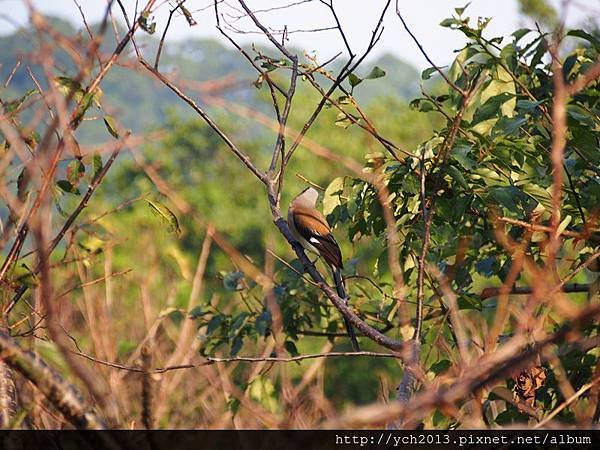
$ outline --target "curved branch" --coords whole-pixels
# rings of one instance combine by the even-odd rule
[[[91,406],[87,404],[80,392],[63,378],[57,371],[48,365],[35,353],[22,349],[11,337],[0,331],[0,355],[4,362],[19,372],[36,386],[55,407],[77,428],[90,429],[105,429],[106,425],[100,417],[96,415]]]

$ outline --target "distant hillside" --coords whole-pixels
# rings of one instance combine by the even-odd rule
[[[258,102],[257,91],[250,85],[256,78],[256,73],[237,51],[214,40],[204,39],[191,39],[183,41],[165,43],[161,60],[161,70],[175,71],[185,79],[199,82],[222,79],[227,76],[234,76],[240,80],[241,87],[227,95],[248,103]],[[166,88],[144,74],[117,67],[111,71],[101,86],[104,93],[104,101],[113,108],[122,122],[134,131],[141,131],[164,122],[168,109],[175,109],[185,118],[193,113]],[[356,71],[358,75],[365,75],[375,64],[385,70],[386,76],[376,82],[366,81],[356,89],[355,96],[364,104],[380,96],[394,96],[408,99],[417,93],[419,74],[413,66],[389,54],[365,64]],[[5,80],[17,60],[35,48],[36,36],[29,34],[28,30],[22,29],[12,34],[0,37],[0,79]],[[6,100],[35,87],[23,67],[16,74],[8,90],[0,94]],[[152,61],[158,44],[158,37],[139,33],[138,40],[144,52]],[[71,23],[59,18],[49,18],[54,27],[67,35],[81,33],[82,37],[88,36],[84,31],[76,29]],[[67,54],[60,51],[54,56],[67,75],[73,74],[73,66]],[[93,140],[103,131],[93,126],[84,126],[79,133],[84,140]],[[114,34],[108,32],[102,49],[109,53],[115,46]],[[41,68],[33,66],[32,71],[42,79]],[[243,88],[246,82],[249,89]]]

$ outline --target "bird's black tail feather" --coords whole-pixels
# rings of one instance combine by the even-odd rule
[[[350,338],[352,346],[354,352],[359,352],[360,348],[357,340],[355,332],[353,328],[348,319],[344,317],[344,321],[347,331],[348,334]]]
[[[342,275],[341,269],[332,266],[332,270],[335,283],[336,289],[338,296],[344,300],[348,304],[348,298],[346,292]],[[351,324],[347,318],[343,317],[346,329],[351,341],[353,351],[357,352],[361,350],[360,349],[356,336],[355,332]]]

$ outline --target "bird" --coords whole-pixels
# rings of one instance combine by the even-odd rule
[[[343,266],[341,251],[339,246],[332,233],[329,225],[322,213],[315,208],[318,197],[318,193],[314,188],[310,187],[304,190],[291,201],[288,211],[288,224],[294,238],[301,244],[303,248],[322,257],[331,269],[338,296],[348,304],[348,299],[342,274]],[[346,329],[351,340],[352,348],[356,353],[360,350],[354,329],[347,318],[343,317]]]

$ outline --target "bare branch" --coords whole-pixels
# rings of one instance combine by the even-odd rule
[[[406,30],[430,65],[439,73],[449,86],[463,96],[465,96],[467,92],[460,88],[448,78],[446,74],[433,62],[426,52],[421,44],[415,36],[411,31],[404,19],[400,11],[399,6],[399,2],[400,1],[396,0],[396,13],[402,23],[405,30]]]
[[[206,361],[199,364],[190,364],[176,365],[153,369],[149,372],[157,374],[178,370],[191,369],[219,363],[234,363],[238,362],[259,363],[265,362],[280,363],[287,363],[298,362],[311,359],[343,357],[362,357],[385,358],[398,358],[398,355],[393,353],[382,353],[366,351],[360,351],[358,352],[336,352],[309,354],[290,357],[249,357],[243,356],[227,358],[215,357],[206,357]],[[143,373],[143,368],[132,366],[127,366],[100,360],[91,356],[78,351],[72,351],[73,354],[80,356],[89,360],[115,369],[133,372]]]
[[[262,182],[266,184],[268,181],[267,175],[257,168],[247,155],[242,152],[231,140],[217,125],[204,110],[197,105],[191,98],[187,96],[167,78],[161,73],[156,70],[151,66],[142,58],[138,60],[145,68],[195,110],[204,120],[219,136],[227,145],[231,150],[254,175]]]

